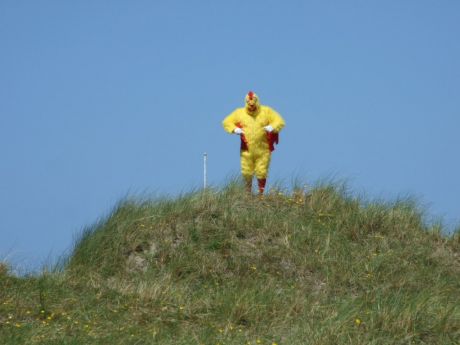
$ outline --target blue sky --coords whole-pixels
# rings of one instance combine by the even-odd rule
[[[459,184],[460,66],[460,2],[456,1],[135,1],[32,1],[2,0],[0,6],[0,259],[8,260],[20,268],[36,268],[68,250],[81,229],[107,214],[119,199],[129,194],[176,194],[202,185],[202,153],[209,152],[209,182],[218,186],[239,172],[238,138],[224,133],[221,120],[243,102],[246,91],[255,90],[263,103],[283,114],[287,124],[273,157],[268,187],[275,181],[289,182],[296,177],[310,183],[326,178],[346,179],[355,192],[389,200],[408,195],[416,196],[427,209],[430,217],[442,217],[451,228],[460,222]]]

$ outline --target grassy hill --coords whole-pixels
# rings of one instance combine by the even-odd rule
[[[121,202],[107,219],[86,230],[62,269],[28,277],[16,277],[8,273],[6,264],[0,265],[0,344],[13,344],[291,344],[460,344],[460,234],[445,238],[440,226],[424,224],[422,211],[410,200],[390,202],[367,202],[348,194],[344,188],[331,185],[321,185],[305,191],[299,189],[289,194],[273,191],[262,199],[247,196],[237,184],[231,183],[222,190],[192,193],[180,198]]]

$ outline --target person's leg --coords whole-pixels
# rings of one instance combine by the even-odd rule
[[[252,192],[252,184],[253,176],[243,176],[245,184],[245,189],[248,194],[251,194]]]
[[[252,192],[252,181],[254,173],[254,161],[253,156],[248,152],[250,151],[242,151],[240,157],[241,155],[241,171],[243,178],[245,182],[245,187],[247,192],[250,193]]]
[[[271,158],[271,154],[272,153],[268,152],[259,156],[255,163],[255,173],[258,180],[259,194],[261,195],[263,194],[265,189],[266,181],[268,175],[268,171],[270,163]]]

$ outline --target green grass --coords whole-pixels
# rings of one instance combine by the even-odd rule
[[[0,344],[318,344],[460,344],[460,237],[458,232],[450,237],[443,236],[441,226],[425,224],[421,210],[410,200],[387,202],[369,202],[350,195],[342,186],[320,185],[307,191],[298,189],[291,193],[273,192],[262,199],[247,196],[237,183],[231,183],[222,190],[192,193],[175,199],[130,200],[120,203],[109,217],[84,231],[73,252],[60,270],[27,277],[16,277],[8,273],[6,264],[0,266]]]

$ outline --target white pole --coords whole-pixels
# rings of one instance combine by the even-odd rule
[[[206,189],[207,185],[207,153],[205,152],[203,156],[204,158],[204,189]]]

